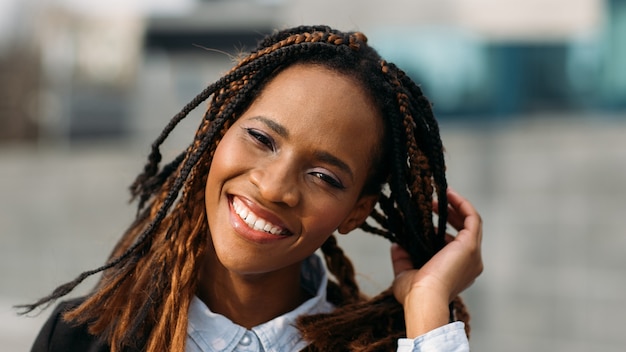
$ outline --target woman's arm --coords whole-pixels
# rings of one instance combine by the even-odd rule
[[[448,221],[458,232],[456,236],[447,235],[447,245],[432,258],[419,270],[413,269],[409,254],[397,245],[392,245],[391,254],[395,278],[393,285],[394,294],[396,298],[404,306],[407,334],[407,338],[415,338],[435,329],[448,324],[449,314],[449,304],[458,294],[471,285],[483,269],[481,253],[482,227],[482,221],[479,214],[467,200],[449,188],[447,194],[449,202],[448,215]]]

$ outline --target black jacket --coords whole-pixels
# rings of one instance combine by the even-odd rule
[[[95,336],[88,333],[86,324],[78,325],[66,322],[62,318],[63,313],[76,307],[82,302],[82,299],[76,299],[60,303],[55,309],[40,331],[31,349],[31,352],[104,352],[110,351],[110,347],[101,341]]]

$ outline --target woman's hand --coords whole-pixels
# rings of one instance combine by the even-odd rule
[[[448,223],[458,231],[457,236],[446,235],[447,245],[434,256],[419,270],[414,269],[408,253],[396,244],[391,247],[391,256],[395,278],[393,284],[394,297],[404,306],[407,331],[407,337],[414,338],[440,326],[447,324],[449,315],[448,305],[456,296],[472,284],[483,269],[481,253],[482,229],[482,221],[480,215],[467,200],[449,188],[447,194],[449,203],[448,212]]]

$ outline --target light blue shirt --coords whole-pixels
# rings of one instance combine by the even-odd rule
[[[314,296],[294,310],[255,327],[249,330],[234,323],[223,315],[213,313],[199,298],[194,297],[191,303],[188,316],[188,330],[186,352],[212,352],[216,351],[235,352],[272,352],[299,351],[307,346],[307,342],[303,340],[295,324],[298,316],[328,313],[335,308],[326,299],[327,273],[318,255],[312,255],[303,262],[301,274],[303,288]],[[415,339],[398,339],[398,352],[461,352],[470,351],[464,331],[464,325],[459,321],[434,330]]]

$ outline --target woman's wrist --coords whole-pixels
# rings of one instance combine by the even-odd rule
[[[449,315],[448,296],[426,289],[414,288],[407,296],[404,301],[403,305],[405,316],[406,330],[407,338],[415,338],[424,334],[432,330],[447,324],[449,319]]]

